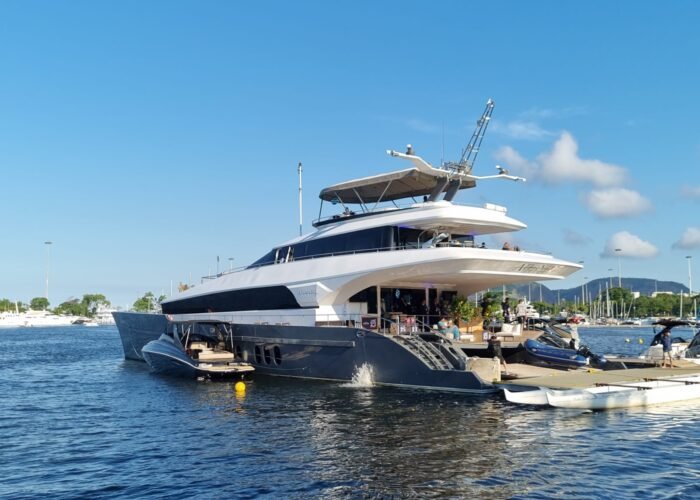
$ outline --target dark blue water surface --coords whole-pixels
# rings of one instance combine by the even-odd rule
[[[235,395],[232,382],[201,382],[172,379],[151,374],[144,363],[125,361],[115,327],[0,329],[0,436],[0,498],[50,497],[191,498],[259,497],[280,498],[337,497],[570,498],[700,498],[700,403],[589,413],[509,405],[501,396],[479,397],[381,387],[360,388],[334,383],[259,377],[249,383],[245,396]],[[640,352],[651,338],[651,328],[611,330],[581,330],[582,338],[598,352]]]

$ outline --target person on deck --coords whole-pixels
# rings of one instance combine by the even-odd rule
[[[501,305],[504,319],[504,321],[509,322],[510,322],[510,318],[511,314],[509,298],[510,297],[506,297],[502,303]]]
[[[487,316],[488,310],[490,303],[489,299],[485,294],[480,302],[481,314],[482,318],[486,318]]]
[[[487,352],[490,357],[494,358],[498,358],[501,364],[503,365],[505,374],[508,374],[507,364],[502,353],[501,342],[496,335],[492,335],[488,342]]]
[[[431,324],[436,323],[439,321],[442,314],[442,309],[441,302],[439,297],[435,297],[435,298],[430,309],[430,317],[431,315],[430,322]]]
[[[421,299],[421,303],[416,313],[420,316],[419,321],[425,326],[429,327],[430,321],[430,309],[425,299]]]
[[[503,244],[502,250],[510,251],[512,249],[507,241]]]
[[[518,303],[516,307],[516,314],[519,324],[525,325],[527,318],[527,305],[524,299],[521,298]]]
[[[668,357],[669,367],[673,369],[672,352],[672,340],[670,335],[670,331],[666,331],[661,340],[662,340],[663,350],[662,367],[665,367],[666,363],[666,360]]]

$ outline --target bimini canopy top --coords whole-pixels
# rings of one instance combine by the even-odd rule
[[[411,168],[345,182],[328,187],[322,190],[319,196],[323,201],[340,202],[347,204],[362,204],[396,200],[412,197],[430,196],[432,202],[443,192],[447,191],[446,199],[451,199],[458,190],[476,186],[476,177],[472,176],[468,170],[434,168],[420,157],[409,154],[404,154],[393,151],[386,151],[392,156],[409,160],[414,164]]]

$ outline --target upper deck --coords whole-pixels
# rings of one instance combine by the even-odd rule
[[[471,174],[471,168],[466,164],[452,164],[439,168],[435,168],[419,156],[412,154],[410,147],[408,153],[401,153],[391,150],[387,151],[388,155],[410,161],[413,167],[383,174],[347,181],[324,188],[319,195],[322,202],[321,211],[325,200],[340,206],[345,210],[341,213],[324,218],[320,217],[312,224],[316,227],[335,222],[341,219],[359,218],[382,211],[387,211],[385,207],[379,207],[379,203],[390,202],[394,205],[387,210],[403,210],[396,204],[396,200],[411,200],[415,206],[421,198],[424,203],[443,201],[451,202],[460,190],[475,187],[477,180],[496,178],[514,180],[525,180],[519,177],[508,175],[507,171],[500,169],[499,175],[487,176],[475,176]],[[359,205],[359,209],[351,210],[347,205]]]

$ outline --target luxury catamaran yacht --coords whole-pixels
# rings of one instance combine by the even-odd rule
[[[582,266],[545,254],[478,247],[479,237],[524,229],[527,225],[508,216],[506,208],[497,205],[467,206],[452,202],[458,191],[473,188],[483,179],[521,180],[502,170],[498,175],[476,177],[467,158],[435,168],[408,148],[407,152],[387,151],[390,156],[406,162],[408,168],[333,185],[320,191],[321,207],[328,201],[337,213],[314,221],[315,231],[279,245],[245,268],[221,274],[162,302],[162,314],[114,313],[127,359],[142,359],[141,349],[147,342],[171,331],[176,324],[217,321],[226,324],[225,348],[255,367],[256,373],[293,377],[349,381],[362,365],[371,368],[374,383],[469,392],[493,392],[491,380],[477,374],[470,359],[450,340],[422,334],[425,324],[434,321],[417,312],[416,304],[450,300],[457,295],[465,296],[497,286],[551,279],[563,279]],[[472,137],[471,148],[479,145],[485,128]],[[492,100],[480,122],[488,124]]]

